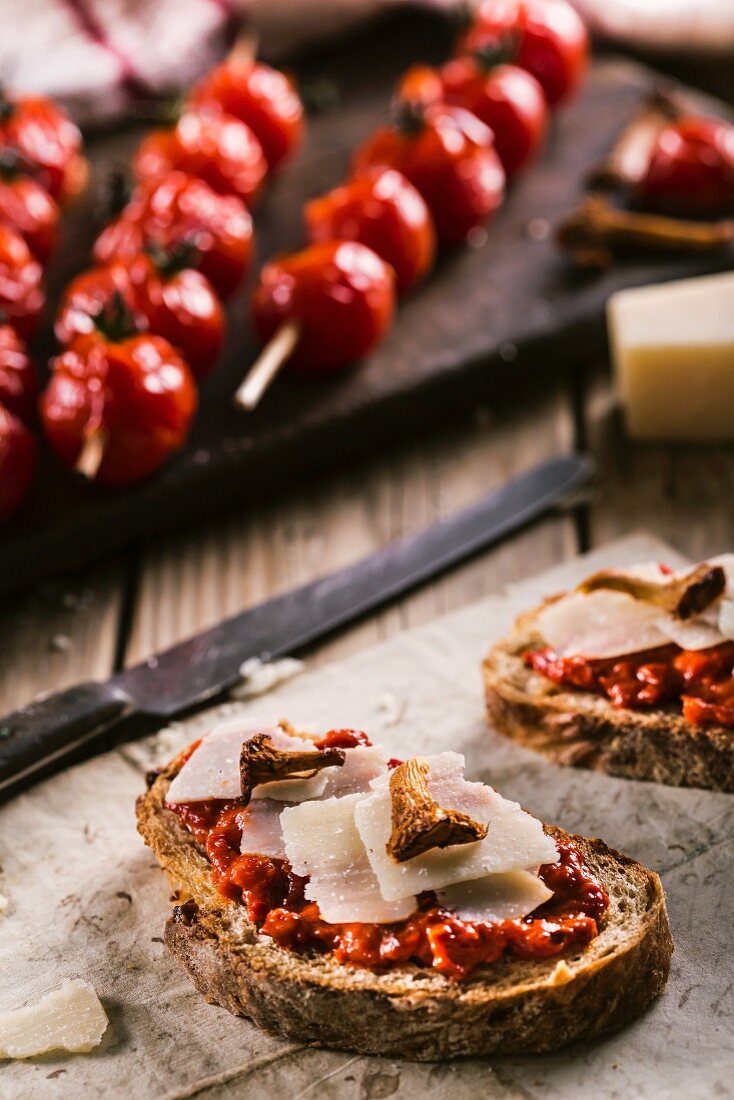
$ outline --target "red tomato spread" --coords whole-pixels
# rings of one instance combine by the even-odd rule
[[[258,855],[240,853],[241,827],[249,810],[237,801],[214,801],[169,805],[207,854],[218,889],[226,898],[246,905],[249,918],[280,947],[298,951],[332,952],[337,961],[381,971],[410,963],[432,967],[452,979],[466,978],[480,966],[490,964],[506,953],[520,959],[546,959],[559,955],[571,945],[586,946],[598,933],[598,923],[609,905],[608,895],[585,865],[578,849],[569,841],[558,841],[559,862],[541,867],[538,874],[555,895],[529,917],[495,923],[466,921],[440,906],[432,891],[420,896],[416,912],[406,920],[391,924],[348,923],[332,924],[322,920],[317,903],[306,900],[304,890],[308,880],[293,873],[287,861]],[[321,747],[350,747],[371,742],[359,731],[334,730],[317,743]]]
[[[591,659],[580,656],[561,658],[550,647],[527,653],[526,660],[535,670],[558,685],[578,688],[606,696],[615,707],[626,708],[679,706],[688,722],[701,727],[715,725],[734,727],[734,642],[727,642],[704,650],[684,650],[673,644],[622,657],[602,659]]]

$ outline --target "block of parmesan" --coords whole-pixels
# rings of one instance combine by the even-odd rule
[[[99,1044],[108,1024],[106,1013],[93,987],[86,981],[72,980],[66,982],[58,989],[47,994],[34,1004],[0,1014],[0,1058],[24,1058],[40,1055],[56,1049],[75,1053],[86,1053]]]
[[[619,291],[609,298],[607,313],[610,348],[628,431],[635,438],[693,441],[734,439],[734,271],[720,274]]]

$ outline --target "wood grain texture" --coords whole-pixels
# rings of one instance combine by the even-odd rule
[[[287,589],[339,568],[455,512],[544,458],[568,449],[572,434],[571,408],[563,385],[521,406],[507,401],[449,428],[433,439],[401,448],[369,464],[350,465],[317,485],[306,485],[252,513],[248,511],[198,531],[148,547],[142,557],[139,589],[126,661],[131,664],[223,618]],[[312,659],[316,662],[329,660],[469,602],[547,564],[575,553],[574,529],[570,517],[550,519],[403,600],[391,608],[322,645]]]

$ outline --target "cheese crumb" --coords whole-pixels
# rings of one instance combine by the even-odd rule
[[[301,673],[305,667],[304,662],[295,658],[287,657],[270,662],[263,662],[259,657],[253,657],[244,662],[238,671],[244,682],[231,690],[230,694],[233,699],[243,700],[260,696],[269,692],[275,687]]]
[[[55,1050],[63,1050],[72,1053],[86,1053],[99,1044],[108,1025],[106,1013],[92,985],[85,981],[76,979],[64,982],[62,986],[47,994],[34,1004],[0,1014],[0,1058],[25,1058],[43,1054]]]

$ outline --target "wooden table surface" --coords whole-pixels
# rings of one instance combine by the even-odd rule
[[[597,480],[589,499],[571,511],[553,516],[318,648],[308,657],[311,664],[324,662],[457,608],[580,551],[641,527],[654,532],[694,558],[733,548],[734,536],[734,447],[697,448],[630,444],[621,430],[607,370],[602,365],[581,375],[561,377],[535,393],[477,410],[469,420],[447,422],[439,432],[310,483],[300,484],[261,507],[244,509],[166,540],[140,544],[125,557],[87,569],[82,576],[61,577],[3,601],[0,611],[0,714],[37,696],[82,679],[102,678],[233,613],[357,559],[458,510],[532,464],[575,445],[589,448],[598,463]]]

